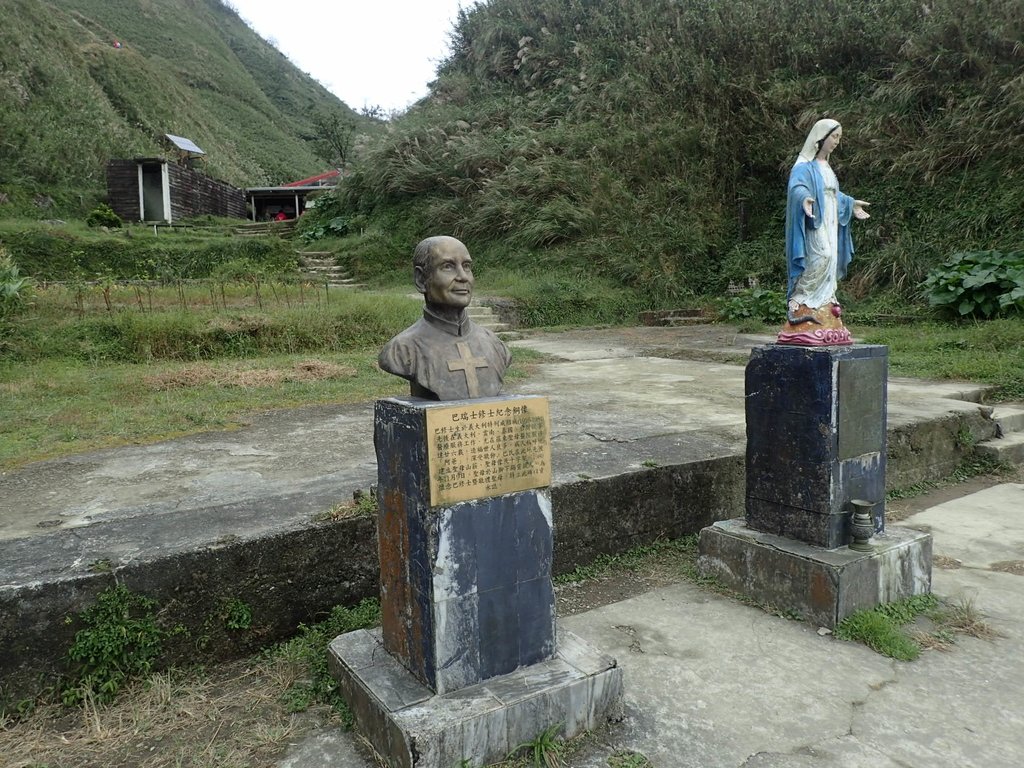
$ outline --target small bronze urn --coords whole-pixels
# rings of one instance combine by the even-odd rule
[[[849,546],[851,550],[867,552],[874,551],[870,541],[874,533],[874,521],[872,512],[875,505],[871,502],[859,499],[855,499],[850,502],[853,508],[851,527],[852,540]]]

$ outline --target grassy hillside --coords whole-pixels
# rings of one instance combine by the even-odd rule
[[[189,137],[207,152],[207,172],[240,186],[279,183],[321,171],[327,163],[317,152],[311,117],[318,111],[333,111],[357,120],[347,107],[258,36],[228,7],[217,0],[3,0],[4,22],[0,27],[0,188],[9,198],[0,215],[31,214],[33,195],[53,196],[60,210],[74,211],[90,205],[105,193],[104,166],[109,157],[162,154],[160,138],[165,132]]]
[[[809,5],[799,0],[738,0],[734,2],[618,0],[492,0],[463,12],[430,98],[399,120],[345,188],[337,211],[366,235],[350,244],[364,270],[405,269],[410,244],[425,234],[448,232],[463,238],[489,262],[626,283],[658,301],[672,302],[689,293],[719,291],[728,280],[754,274],[772,286],[783,286],[783,205],[787,173],[811,123],[825,115],[844,123],[844,143],[832,158],[844,190],[873,203],[871,220],[855,228],[857,254],[847,290],[861,297],[887,287],[910,296],[927,269],[960,248],[1020,248],[1024,221],[1024,78],[1024,19],[1018,0],[891,0]]]

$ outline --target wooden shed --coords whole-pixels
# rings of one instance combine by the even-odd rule
[[[176,157],[156,157],[110,160],[107,166],[107,187],[110,206],[121,218],[130,221],[157,222],[172,222],[203,215],[243,218],[247,216],[245,192],[226,183],[213,179],[194,168],[196,159],[203,155],[202,151],[190,140],[168,134],[167,138],[176,149]]]

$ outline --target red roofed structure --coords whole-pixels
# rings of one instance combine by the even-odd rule
[[[289,182],[281,186],[285,187],[331,186],[336,185],[337,179],[341,174],[340,170],[334,169],[321,174],[297,181]]]
[[[330,170],[318,175],[272,187],[254,187],[246,189],[245,193],[250,205],[251,214],[253,221],[276,219],[282,211],[286,219],[298,218],[306,207],[306,198],[309,194],[322,191],[336,185],[342,174],[340,170]]]

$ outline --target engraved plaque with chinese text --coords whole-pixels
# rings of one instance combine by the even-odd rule
[[[480,404],[430,408],[426,413],[431,505],[435,506],[549,486],[551,479],[550,452],[550,417],[547,397],[492,400]]]

